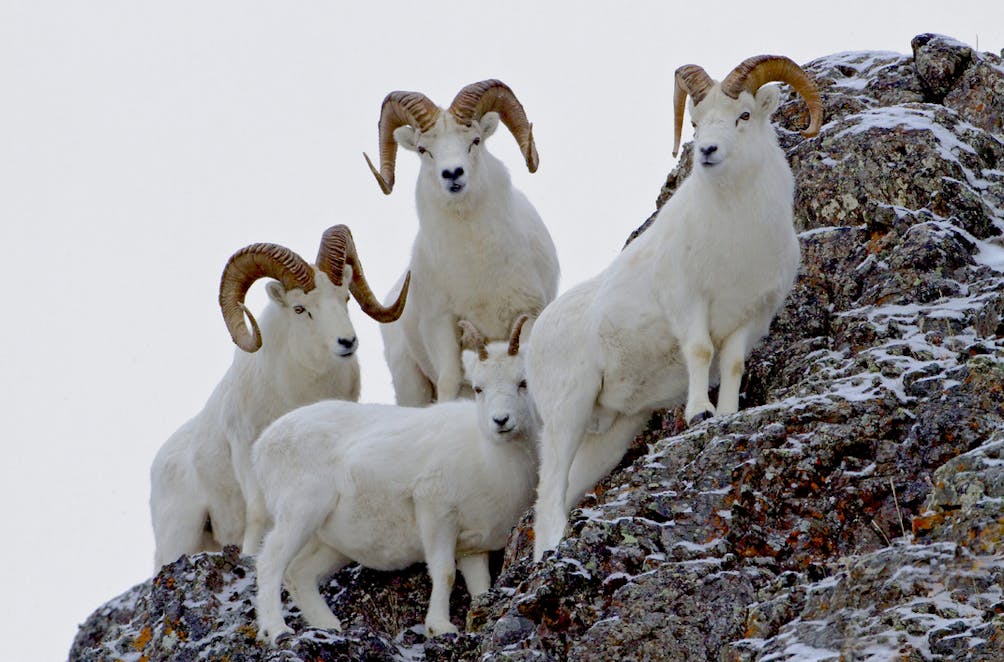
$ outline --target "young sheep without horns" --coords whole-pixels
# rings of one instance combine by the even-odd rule
[[[816,86],[792,60],[780,56],[758,56],[745,60],[718,85],[696,64],[676,70],[674,156],[678,150],[686,96],[692,97],[691,114],[696,128],[693,171],[661,209],[649,229],[624,249],[606,270],[562,295],[540,315],[528,353],[528,374],[543,425],[541,436],[541,465],[535,516],[535,559],[559,544],[569,511],[592,485],[615,466],[652,411],[686,402],[685,416],[690,424],[713,415],[737,412],[745,357],[755,342],[763,336],[792,286],[799,262],[799,246],[793,227],[793,176],[769,120],[780,99],[776,86],[762,87],[770,81],[789,82],[808,104],[810,123],[803,136],[815,136],[822,123],[822,107]],[[708,388],[720,371],[721,377],[717,408],[709,401]]]
[[[415,191],[419,224],[409,268],[413,278],[409,306],[398,323],[382,327],[386,357],[393,379],[398,405],[414,406],[455,399],[462,390],[458,319],[468,319],[489,337],[501,337],[514,317],[523,311],[535,316],[556,296],[559,273],[556,251],[548,231],[526,196],[513,187],[506,166],[486,149],[484,142],[495,132],[500,119],[515,136],[530,172],[537,170],[538,158],[531,126],[519,101],[508,86],[495,79],[464,86],[445,112],[419,92],[390,92],[382,104],[379,126],[380,171],[365,157],[383,192],[389,194],[393,188],[397,145],[419,154],[421,164]],[[524,331],[524,340],[529,337],[532,321]]]
[[[381,306],[368,287],[348,227],[340,225],[327,229],[322,238],[315,267],[288,249],[274,244],[254,244],[238,251],[229,259],[221,278],[219,301],[228,328],[237,347],[232,364],[201,411],[174,433],[159,451],[151,467],[151,512],[156,544],[155,569],[183,555],[240,543],[245,534],[245,496],[251,488],[250,452],[253,441],[267,424],[296,407],[329,398],[358,400],[360,385],[356,335],[348,315],[347,304],[350,292],[366,313],[381,323],[399,318],[407,296],[407,278],[399,299],[390,307]],[[262,315],[261,328],[242,302],[251,285],[262,277],[275,278],[265,286],[270,302]],[[252,324],[250,330],[245,323],[245,313]]]
[[[429,636],[458,631],[449,619],[449,598],[458,566],[473,597],[490,589],[488,552],[504,547],[508,533],[531,503],[536,472],[535,450],[537,419],[526,387],[519,337],[526,315],[514,323],[508,342],[488,342],[466,321],[460,323],[473,349],[463,350],[464,369],[477,394],[475,401],[455,401],[419,408],[327,401],[304,407],[279,418],[263,432],[254,449],[254,464],[261,492],[248,506],[263,523],[268,513],[274,522],[257,559],[259,639],[272,643],[292,631],[284,622],[279,590],[284,576],[291,596],[309,625],[338,630],[341,624],[320,595],[318,581],[353,561],[377,570],[397,570],[424,560],[433,585],[425,625]]]

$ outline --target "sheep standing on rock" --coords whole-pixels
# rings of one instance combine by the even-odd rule
[[[253,244],[232,255],[222,275],[219,299],[225,321],[237,347],[232,364],[201,411],[174,433],[159,451],[151,467],[151,512],[156,544],[155,569],[183,554],[218,549],[225,544],[241,544],[245,531],[245,496],[251,488],[250,455],[252,443],[268,424],[293,408],[328,398],[358,400],[360,385],[356,335],[348,315],[347,304],[350,292],[368,315],[383,323],[399,318],[407,296],[407,280],[395,304],[386,308],[376,300],[365,279],[348,227],[340,225],[328,229],[323,235],[315,267],[290,250],[274,244]],[[242,302],[250,286],[261,277],[275,278],[265,286],[270,302],[262,316],[261,328]],[[250,330],[245,323],[245,313],[252,324]]]
[[[615,465],[654,409],[685,403],[687,422],[738,411],[740,382],[747,352],[765,333],[794,282],[801,252],[793,226],[793,176],[769,121],[780,100],[777,87],[763,85],[774,80],[790,83],[808,104],[810,121],[805,137],[819,133],[823,111],[816,86],[792,60],[777,56],[756,56],[741,63],[719,85],[695,64],[676,70],[674,156],[678,151],[686,97],[693,99],[690,111],[696,128],[693,171],[661,209],[649,229],[626,247],[602,273],[563,294],[540,314],[528,353],[528,376],[543,424],[541,435],[541,466],[535,514],[535,560],[561,540],[569,509]],[[718,372],[721,376],[717,407],[711,404],[707,390]]]
[[[284,574],[290,594],[309,626],[339,630],[340,623],[319,593],[319,580],[353,561],[378,570],[397,570],[424,560],[433,585],[425,623],[428,636],[458,631],[449,619],[449,598],[458,566],[473,597],[490,589],[488,551],[502,549],[511,529],[532,501],[536,470],[535,444],[538,421],[527,390],[519,341],[525,315],[514,323],[507,342],[487,342],[466,320],[461,323],[473,348],[462,352],[465,371],[476,392],[475,402],[455,401],[419,408],[327,401],[301,408],[278,419],[264,431],[254,447],[254,465],[261,493],[249,503],[252,521],[270,516],[274,523],[257,558],[259,639],[274,644],[279,637],[292,632],[283,619],[280,591]]]
[[[482,144],[495,132],[500,119],[515,136],[530,172],[537,170],[538,158],[530,123],[512,90],[499,80],[487,80],[463,87],[445,112],[419,92],[391,92],[383,101],[379,125],[380,171],[365,158],[385,194],[393,190],[397,145],[417,153],[422,160],[415,195],[420,228],[414,242],[409,269],[412,275],[411,302],[398,323],[382,327],[386,358],[393,378],[397,404],[415,406],[454,399],[460,395],[462,384],[457,320],[468,319],[489,337],[502,337],[512,319],[524,312],[534,318],[557,294],[559,267],[554,245],[534,206],[513,186],[507,168]],[[528,339],[532,320],[523,333]]]

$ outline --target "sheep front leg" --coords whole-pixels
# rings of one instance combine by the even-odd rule
[[[707,305],[696,306],[682,343],[682,350],[688,374],[688,395],[685,410],[685,419],[689,425],[713,416],[716,411],[708,396],[710,366],[714,351],[708,327],[707,314]]]
[[[293,634],[293,630],[285,623],[282,612],[281,589],[283,575],[291,562],[303,548],[320,525],[327,513],[323,508],[311,507],[304,512],[287,511],[275,514],[275,526],[266,536],[256,564],[257,580],[256,606],[258,625],[258,640],[274,646],[281,637]]]
[[[286,574],[290,593],[309,626],[341,631],[341,624],[320,594],[319,585],[322,579],[348,565],[352,560],[313,536],[313,540],[294,558]]]
[[[644,426],[650,415],[645,414],[613,414],[613,420],[602,434],[586,433],[569,470],[569,483],[566,499],[566,512],[575,507],[586,493],[590,490],[620,462],[631,443]]]
[[[484,553],[463,556],[458,559],[457,564],[463,576],[471,597],[475,597],[488,591],[491,587],[491,581],[489,567],[489,555]]]
[[[457,399],[462,381],[462,370],[460,356],[460,346],[457,331],[457,321],[453,315],[445,315],[431,323],[423,333],[429,354],[436,372],[436,402],[443,402]]]
[[[744,370],[744,363],[749,333],[749,327],[741,327],[727,337],[723,343],[719,356],[719,368],[721,376],[717,409],[717,414],[729,414],[737,412],[739,407],[739,393],[741,380]]]
[[[449,601],[455,579],[456,561],[457,525],[442,510],[433,504],[416,502],[416,521],[420,532],[427,568],[432,584],[432,589],[425,621],[425,626],[428,636],[432,637],[442,634],[457,633],[458,629],[451,622],[449,616]]]

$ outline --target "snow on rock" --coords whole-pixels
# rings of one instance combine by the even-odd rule
[[[326,582],[322,590],[347,629],[342,634],[306,629],[287,599],[289,621],[297,632],[280,650],[264,649],[254,639],[253,565],[233,551],[183,558],[96,611],[80,629],[70,660],[260,659],[565,660],[975,660],[1004,659],[1004,424],[1004,168],[1004,69],[999,58],[938,35],[919,35],[909,55],[884,52],[838,53],[805,65],[821,88],[827,118],[819,136],[806,141],[798,132],[807,120],[805,106],[786,86],[775,119],[796,178],[795,218],[802,248],[802,270],[787,303],[748,361],[741,412],[684,429],[681,411],[658,412],[621,463],[572,513],[565,541],[539,564],[532,563],[532,512],[523,516],[497,562],[495,587],[472,603],[459,582],[451,601],[454,623],[466,623],[465,634],[426,639],[420,626],[430,587],[421,566],[396,574],[347,568]],[[690,170],[687,146],[657,200],[662,205]]]

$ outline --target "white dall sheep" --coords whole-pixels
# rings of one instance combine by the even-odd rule
[[[284,575],[291,596],[309,626],[339,630],[341,624],[320,595],[319,580],[354,561],[376,570],[397,570],[424,560],[433,585],[425,625],[428,635],[458,632],[449,619],[449,598],[458,566],[473,597],[490,589],[488,551],[502,549],[511,529],[532,502],[536,471],[535,445],[538,422],[526,385],[519,339],[525,315],[514,323],[508,342],[487,343],[468,322],[461,322],[476,348],[462,352],[465,371],[476,392],[475,402],[453,401],[420,408],[327,401],[292,411],[269,426],[254,446],[254,462],[262,497],[248,505],[264,519],[266,511],[274,523],[257,558],[257,610],[260,640],[274,644],[279,637],[293,632],[283,620],[280,590]]]
[[[290,250],[274,244],[253,244],[232,255],[225,268],[220,285],[220,305],[228,328],[237,347],[232,364],[200,412],[174,433],[159,451],[151,467],[151,511],[156,545],[154,570],[184,554],[217,549],[226,544],[241,544],[245,529],[245,496],[250,487],[250,449],[261,430],[281,415],[297,407],[328,398],[358,400],[360,386],[356,336],[346,306],[350,292],[367,314],[383,323],[398,318],[406,301],[407,283],[395,305],[385,308],[377,301],[366,282],[348,227],[340,225],[328,229],[323,235],[315,267]],[[264,311],[260,327],[243,303],[247,291],[257,278],[274,277],[265,287],[271,301]],[[245,313],[252,324],[250,331],[244,321]]]
[[[685,404],[687,422],[737,411],[745,357],[755,342],[764,335],[793,284],[801,253],[793,227],[793,176],[769,120],[780,99],[776,86],[761,87],[772,81],[789,82],[807,102],[811,122],[804,136],[817,134],[823,118],[817,87],[794,62],[781,56],[759,56],[745,60],[719,84],[694,64],[676,71],[674,156],[678,152],[685,97],[692,96],[691,114],[696,128],[693,170],[644,233],[626,247],[602,273],[567,292],[545,309],[537,322],[527,358],[530,383],[542,419],[540,475],[535,515],[535,559],[557,546],[563,534],[568,511],[596,481],[612,469],[654,409]],[[717,408],[710,402],[708,388],[721,373]]]
[[[419,226],[409,267],[413,279],[409,305],[399,322],[381,328],[398,405],[415,406],[457,398],[462,386],[457,320],[470,320],[489,337],[501,337],[518,313],[534,317],[556,296],[559,274],[557,255],[549,233],[526,196],[513,187],[506,166],[486,149],[484,143],[495,131],[500,119],[515,136],[530,172],[537,170],[538,158],[529,121],[511,89],[499,80],[487,80],[463,87],[445,112],[420,92],[390,92],[382,104],[379,128],[381,171],[365,157],[382,190],[388,195],[393,188],[397,146],[416,152],[422,160],[415,193]],[[524,332],[524,339],[529,337],[531,322]]]

